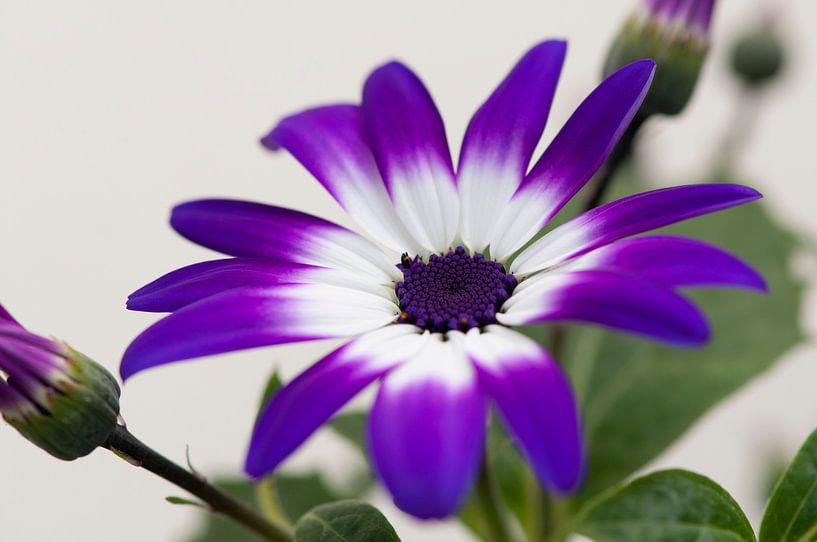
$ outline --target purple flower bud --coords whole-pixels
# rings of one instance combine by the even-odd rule
[[[614,42],[608,54],[604,69],[605,76],[609,76],[621,67],[641,59],[650,58],[656,62],[656,71],[651,88],[642,106],[641,115],[646,116],[654,114],[676,115],[683,111],[694,91],[709,47],[709,33],[716,0],[643,0],[641,4],[626,23]]]
[[[116,426],[119,410],[119,387],[113,376],[98,364],[63,343],[34,334],[23,328],[0,304],[0,415],[30,441],[54,456],[68,461],[86,455],[105,442]]]

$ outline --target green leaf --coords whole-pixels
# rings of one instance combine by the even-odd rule
[[[294,522],[316,506],[342,499],[343,495],[328,486],[318,473],[312,472],[304,474],[278,474],[268,478],[265,482],[272,484],[286,516]]]
[[[256,416],[256,422],[266,406],[272,398],[284,385],[277,370],[276,369],[269,378],[262,393],[258,412]]]
[[[259,485],[259,495],[265,514],[270,515],[271,508],[273,519],[279,519],[278,514],[282,515],[289,521],[294,522],[311,509],[319,505],[340,500],[362,497],[373,485],[373,481],[369,471],[359,471],[348,486],[339,488],[329,485],[319,473],[311,472],[300,474],[279,473],[265,478]]]
[[[591,504],[578,521],[578,532],[598,542],[631,542],[635,541],[654,542],[753,542],[756,538],[744,513],[728,493],[708,478],[683,470],[669,470],[651,474],[605,494],[598,500]]]
[[[364,412],[351,411],[339,414],[332,418],[328,425],[333,431],[355,447],[365,455],[365,437],[367,418],[367,414]]]
[[[296,526],[295,542],[400,542],[398,536],[383,514],[371,505],[357,501],[343,501],[335,503],[323,505],[313,509],[303,516]]]
[[[817,431],[811,434],[777,484],[768,505],[761,525],[759,538],[761,542],[811,542],[817,539]]]
[[[169,503],[176,505],[183,505],[192,506],[200,508],[207,509],[207,506],[202,502],[182,497],[176,496],[169,496],[164,499]]]
[[[583,414],[588,458],[587,482],[576,499],[575,507],[622,481],[666,449],[714,405],[772,366],[784,353],[802,340],[798,319],[804,287],[788,267],[799,244],[794,236],[771,218],[761,203],[753,204],[694,220],[669,229],[673,233],[709,241],[733,252],[757,268],[769,283],[770,295],[746,291],[717,289],[694,292],[691,296],[701,306],[711,322],[712,340],[704,349],[683,349],[590,327],[571,327],[561,359],[573,381]],[[540,341],[553,327],[535,330]],[[630,186],[626,191],[631,193],[641,189]]]

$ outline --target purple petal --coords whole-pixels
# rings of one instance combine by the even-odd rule
[[[422,345],[427,338],[417,327],[406,325],[393,325],[368,333],[336,350],[311,367],[277,393],[265,408],[256,424],[245,468],[247,473],[255,477],[263,476],[273,470],[291,453],[348,401],[374,380],[382,376],[395,366],[411,357]]]
[[[495,401],[501,415],[513,438],[536,473],[541,483],[559,492],[568,492],[576,488],[581,478],[583,464],[580,423],[576,404],[569,382],[555,361],[535,342],[521,334],[501,326],[491,325],[482,333],[474,328],[466,335],[466,351],[477,370],[481,388]]]
[[[715,1],[713,0],[645,0],[649,10],[666,24],[673,24],[677,26],[691,26],[702,33],[708,32],[711,22]]]
[[[3,414],[8,415],[13,411],[19,410],[30,404],[27,398],[1,378],[0,379],[0,410]]]
[[[767,288],[763,277],[750,266],[732,254],[712,245],[697,240],[672,236],[647,236],[616,241],[577,258],[568,264],[570,270],[601,270],[633,275],[671,287],[699,287],[722,286],[741,287],[766,292]]]
[[[621,238],[627,237],[705,214],[736,206],[758,199],[762,196],[751,188],[730,184],[699,184],[660,189],[634,195],[605,204],[581,215],[551,231],[520,253],[511,266],[511,272],[524,275],[547,268]]]
[[[472,118],[464,138],[457,176],[461,202],[460,228],[464,242],[474,251],[481,251],[487,246],[497,218],[525,175],[532,155],[544,129],[560,74],[566,50],[565,41],[546,41],[532,48],[517,64]]]
[[[360,109],[357,105],[343,104],[310,109],[283,119],[261,142],[270,150],[284,148],[306,167],[368,234],[389,247],[402,252],[418,253],[418,247],[397,216],[394,210],[366,138]]]
[[[5,321],[16,325],[22,327],[19,323],[5,308],[1,303],[0,305],[0,322]]]
[[[44,400],[42,396],[53,377],[57,374],[62,365],[62,360],[49,351],[44,350],[29,342],[5,335],[0,335],[0,370],[9,376],[9,384],[32,401],[42,405]]]
[[[449,247],[455,236],[458,222],[459,206],[452,164],[442,119],[430,95],[418,77],[401,63],[393,62],[374,70],[364,85],[362,107],[368,136],[378,165],[398,215],[420,244],[431,251],[442,252]]]
[[[302,264],[344,269],[365,274],[382,283],[400,277],[393,265],[376,246],[362,237],[340,226],[311,215],[288,209],[244,201],[228,200],[198,200],[179,205],[172,211],[171,224],[180,234],[194,242],[217,251],[234,256],[254,258],[268,258]]]
[[[633,333],[661,341],[684,346],[692,346],[704,344],[709,338],[708,326],[702,314],[693,304],[666,287],[631,276],[602,271],[557,272],[538,275],[522,283],[503,307],[504,312],[497,315],[498,322],[511,326],[550,321],[587,322]]]
[[[491,243],[492,256],[501,260],[509,256],[534,236],[589,180],[603,164],[638,110],[650,86],[655,69],[655,63],[650,60],[643,60],[625,66],[602,82],[580,105],[545,151],[504,210]]]
[[[0,341],[4,340],[20,342],[31,346],[43,351],[51,353],[60,357],[63,352],[62,348],[52,340],[28,331],[16,322],[0,321]]]
[[[195,302],[160,320],[137,337],[126,350],[120,368],[123,380],[146,369],[171,362],[270,345],[335,337],[346,337],[382,327],[395,319],[400,310],[391,301],[376,295],[341,287],[310,284],[299,284],[265,288],[247,288],[232,290]]]
[[[236,288],[249,287],[259,287],[308,282],[306,273],[316,267],[268,260],[245,258],[233,258],[198,263],[173,271],[155,280],[131,294],[128,299],[127,308],[131,310],[154,312],[171,312],[204,298]]]
[[[445,343],[438,334],[432,335],[421,351],[412,359],[390,373],[384,380],[369,418],[369,444],[376,468],[382,481],[393,496],[395,504],[404,511],[419,518],[444,518],[454,514],[465,498],[475,479],[484,448],[486,417],[485,399],[477,384],[473,368],[465,358],[462,348],[462,335],[452,331]]]

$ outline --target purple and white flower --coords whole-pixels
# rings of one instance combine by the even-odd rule
[[[529,165],[545,125],[566,50],[564,41],[547,41],[530,50],[477,111],[467,129],[455,170],[441,117],[421,80],[403,64],[392,62],[374,70],[364,85],[362,103],[316,107],[283,119],[262,141],[268,149],[285,149],[301,162],[349,213],[369,238],[305,213],[261,204],[227,200],[192,201],[174,208],[172,226],[189,240],[231,256],[178,269],[134,292],[127,301],[130,309],[172,313],[143,332],[129,347],[120,366],[123,379],[158,365],[236,350],[305,340],[352,337],[351,341],[326,356],[275,395],[257,422],[245,468],[255,478],[269,473],[356,394],[377,380],[381,384],[369,418],[368,444],[378,474],[402,510],[421,518],[445,517],[456,511],[471,486],[483,454],[488,406],[493,402],[507,429],[543,484],[558,492],[570,492],[581,481],[582,457],[579,417],[569,383],[553,358],[537,343],[511,328],[541,322],[588,322],[679,345],[700,345],[708,339],[708,325],[699,310],[676,290],[690,286],[731,286],[764,289],[762,277],[735,257],[703,242],[668,236],[632,237],[662,226],[757,199],[758,192],[741,186],[720,184],[675,187],[639,194],[596,208],[530,241],[601,166],[642,102],[655,69],[651,61],[638,61],[614,73],[587,97],[531,169]]]

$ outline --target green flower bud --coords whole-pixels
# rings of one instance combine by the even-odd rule
[[[781,73],[785,63],[785,51],[781,38],[771,29],[758,29],[743,34],[734,44],[731,53],[731,65],[734,72],[745,84],[751,87],[760,86],[772,81]]]
[[[657,63],[657,70],[651,88],[640,111],[643,116],[655,114],[676,115],[683,111],[692,96],[708,51],[708,32],[714,4],[713,0],[687,0],[679,2],[663,2],[659,0],[644,0],[644,4],[627,22],[610,49],[604,67],[604,76],[608,76],[623,66],[640,59],[651,58]]]
[[[14,321],[3,317],[6,313],[0,306],[0,412],[5,420],[31,442],[57,458],[71,460],[87,455],[105,442],[116,427],[118,418],[120,389],[114,377],[100,365],[65,344],[30,333]]]

